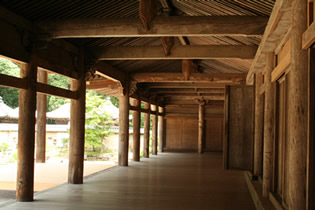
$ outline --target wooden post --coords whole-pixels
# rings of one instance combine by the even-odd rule
[[[47,97],[46,95],[41,93],[37,93],[37,114],[36,123],[37,127],[36,146],[36,162],[41,163],[45,163],[46,153],[46,121],[47,101]],[[38,82],[42,83],[47,84],[47,72],[42,70],[38,70]]]
[[[160,152],[164,152],[164,117],[159,115],[158,118],[159,124],[158,122],[159,136],[158,135],[159,142],[159,150]],[[163,113],[163,109],[164,111],[163,107],[159,107],[159,112],[162,113]]]
[[[68,183],[75,184],[82,184],[83,182],[84,155],[85,126],[85,97],[86,87],[83,63],[81,63],[79,71],[79,80],[73,79],[71,82],[71,91],[78,91],[78,99],[71,99],[70,118],[70,133],[69,154],[69,160],[68,179]]]
[[[288,134],[289,154],[289,160],[290,165],[288,168],[288,175],[289,183],[288,189],[289,201],[288,203],[289,209],[306,209],[306,198],[305,194],[306,188],[306,163],[307,115],[308,110],[307,105],[307,62],[307,51],[302,49],[302,37],[307,25],[307,1],[295,0],[292,5],[293,10],[292,13],[292,17],[291,48],[291,63],[289,75],[288,77],[289,81],[288,95],[289,99],[288,114],[289,112],[288,126],[289,136]]]
[[[271,81],[271,73],[274,67],[274,54],[270,52],[267,56],[266,66],[265,68],[266,74],[265,72],[266,77],[265,86],[266,90],[265,91],[265,102],[264,125],[264,146],[263,179],[263,196],[268,197],[271,189],[272,179],[273,157],[273,153],[274,131],[274,87]]]
[[[147,158],[149,158],[149,145],[150,129],[150,113],[145,113],[144,116],[144,151],[143,156]],[[150,110],[150,105],[149,103],[145,103],[144,109],[145,108]]]
[[[21,77],[27,81],[28,87],[27,89],[20,89],[19,96],[19,117],[18,124],[19,122],[18,133],[18,156],[16,196],[17,201],[33,201],[34,183],[34,155],[35,133],[35,121],[36,99],[36,86],[35,86],[37,75],[37,68],[36,63],[34,58],[31,58],[30,63],[21,65],[21,69],[20,73]]]
[[[141,116],[140,108],[140,104],[138,99],[134,99],[133,102],[133,106],[137,107],[138,110],[133,112],[133,160],[136,161],[140,161],[140,114]]]
[[[204,103],[199,103],[199,116],[198,120],[199,118],[198,125],[199,123],[198,138],[198,153],[200,153],[200,155],[203,151],[204,133],[204,118],[205,112],[204,107]]]
[[[120,95],[119,100],[119,156],[118,163],[119,161],[119,166],[128,166],[128,158],[129,138],[129,91],[127,87],[125,91],[125,93]]]
[[[153,155],[157,155],[157,146],[158,138],[157,140],[158,130],[158,116],[157,111],[158,113],[157,105],[152,105],[152,111],[156,112],[156,114],[153,114],[152,117],[152,153]]]
[[[262,84],[263,78],[262,74],[258,72],[255,76],[255,123],[254,144],[254,176],[258,176],[262,174],[262,157],[263,147],[262,143],[263,125],[263,102],[262,97],[260,94],[260,88]]]

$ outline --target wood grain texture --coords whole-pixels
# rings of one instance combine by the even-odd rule
[[[150,209],[154,210],[169,209],[179,209],[183,210],[202,209],[213,209],[218,210],[229,209],[253,210],[255,207],[251,199],[244,177],[243,172],[237,171],[227,171],[222,169],[222,153],[205,153],[201,155],[190,153],[163,153],[150,159],[144,158],[139,162],[131,162],[129,167],[115,167],[98,173],[85,179],[83,185],[69,185],[65,184],[47,191],[35,195],[36,202],[29,203],[13,203],[1,208],[4,210],[21,209],[27,210],[60,209],[76,210],[79,209],[135,209],[139,210]]]

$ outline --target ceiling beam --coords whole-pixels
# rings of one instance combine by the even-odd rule
[[[106,37],[149,37],[172,36],[198,36],[221,35],[253,36],[262,35],[266,26],[268,19],[267,17],[243,16],[190,16],[158,16],[153,20],[149,31],[145,30],[139,18],[99,18],[71,19],[63,20],[41,21],[37,22],[38,26],[48,33],[45,38],[73,38]]]
[[[192,96],[188,95],[186,96],[178,95],[180,96],[173,95],[175,96],[167,96],[165,97],[166,101],[169,100],[173,100],[177,99],[182,100],[189,100],[194,99],[192,100],[203,98],[205,100],[224,100],[224,94],[220,95],[216,95],[202,96]]]
[[[112,80],[116,82],[120,82],[122,86],[125,84],[128,79],[128,75],[125,73],[104,62],[100,61],[99,62],[98,61],[94,67],[93,67],[95,71],[95,74],[97,74],[105,78]]]
[[[171,93],[175,94],[179,93],[223,93],[226,91],[222,88],[182,88],[164,89],[160,89],[154,88],[156,89],[150,89],[151,94],[152,93],[161,94],[166,94]]]
[[[119,83],[112,80],[92,80],[90,81],[86,81],[86,88],[89,89],[100,89],[105,88],[112,89],[116,89],[120,87]]]
[[[169,55],[166,55],[162,46],[147,46],[141,47],[137,46],[129,47],[131,46],[121,47],[94,47],[89,50],[97,59],[102,60],[159,60],[182,59],[222,59],[231,58],[254,59],[257,48],[256,46],[236,45],[235,46],[229,45],[224,45],[216,46],[218,45],[206,46],[193,46],[189,45],[185,46],[180,45],[171,47]]]
[[[242,74],[220,73],[193,73],[190,75],[190,79],[186,82],[205,82],[222,84],[231,83],[236,84],[240,84],[244,83],[246,78],[246,74]],[[182,73],[136,73],[129,76],[134,80],[138,82],[171,82],[186,81]]]
[[[197,82],[199,83],[193,82],[164,82],[156,83],[152,82],[148,82],[146,83],[142,83],[139,85],[145,89],[152,89],[157,88],[161,89],[162,88],[166,89],[177,88],[225,88],[225,84],[217,84],[205,82]]]

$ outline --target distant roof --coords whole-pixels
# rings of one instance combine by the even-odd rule
[[[11,108],[4,103],[2,98],[0,95],[0,117],[3,118],[17,118],[15,117],[15,113],[14,109]]]

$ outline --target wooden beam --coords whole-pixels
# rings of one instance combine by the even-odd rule
[[[201,98],[202,97],[197,95],[196,96],[188,95],[190,96],[174,95],[165,95],[163,96],[169,99],[173,99],[173,100],[175,99],[188,100]],[[224,95],[215,95],[213,96],[201,96],[206,100],[224,100]]]
[[[256,55],[253,61],[250,69],[247,76],[247,84],[252,86],[253,82],[253,77],[254,73],[261,71],[264,67],[266,63],[266,58],[267,54],[274,51],[281,41],[286,35],[291,25],[292,14],[292,10],[291,3],[285,0],[277,0],[274,5],[272,12],[269,18],[268,23],[265,29],[265,31],[259,46],[257,50]]]
[[[240,84],[244,82],[245,82],[246,75],[244,74],[234,74],[228,73],[230,74],[224,73],[217,74],[211,73],[192,73],[188,82],[202,82],[217,83],[222,84],[229,83]],[[137,73],[135,74],[129,75],[132,79],[138,82],[172,82],[185,81],[185,79],[182,73]]]
[[[72,99],[77,99],[78,97],[78,92],[70,90],[68,90],[61,88],[55,87],[47,84],[41,83],[36,83],[36,91],[42,93],[49,95],[51,95],[65,98]]]
[[[158,94],[178,93],[220,93],[224,94],[224,89],[222,88],[176,88],[168,89],[164,88],[160,89],[154,88],[155,89],[150,89],[150,92]]]
[[[312,46],[315,42],[315,22],[313,22],[307,29],[303,34],[302,37],[302,45],[303,49],[306,49]]]
[[[48,33],[46,36],[50,38],[78,38],[101,37],[150,37],[173,36],[198,36],[221,35],[248,36],[253,36],[262,35],[268,20],[266,17],[250,16],[210,16],[206,17],[190,16],[159,16],[153,20],[149,31],[143,29],[141,21],[137,18],[102,18],[70,19],[64,20],[42,21],[37,22],[38,26]]]
[[[0,86],[2,86],[14,88],[23,89],[27,89],[28,85],[27,86],[27,81],[25,79],[16,77],[3,74],[0,74]]]
[[[137,46],[103,47],[97,47],[89,48],[89,50],[97,59],[102,60],[153,60],[157,59],[160,60],[183,59],[222,59],[231,58],[254,59],[257,48],[256,46],[238,45],[212,45],[208,46],[196,45],[189,45],[185,46],[179,45],[175,45],[170,50],[169,55],[165,55],[164,49],[160,46]]]
[[[97,74],[106,78],[114,81],[119,82],[123,85],[125,84],[128,79],[127,75],[123,72],[119,70],[104,62],[99,61],[94,67],[96,74]]]
[[[91,81],[86,81],[86,88],[89,89],[98,89],[105,88],[114,89],[118,89],[120,87],[119,83],[112,80],[89,80]]]
[[[147,83],[142,83],[140,84],[141,86],[142,87],[149,90],[154,89],[164,89],[183,88],[196,88],[200,89],[205,88],[224,88],[225,86],[225,84],[219,84],[204,82],[161,82],[157,83],[153,82],[145,82]]]

